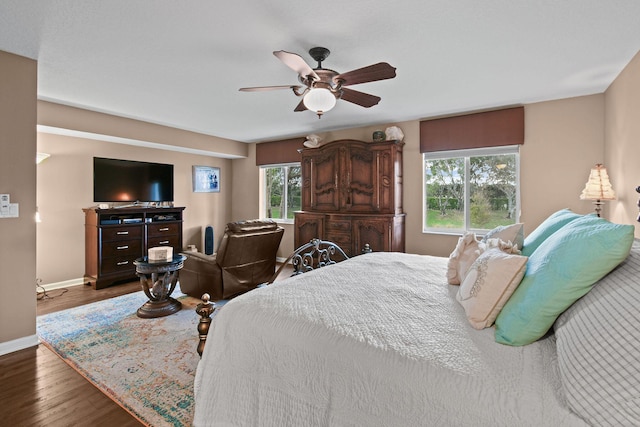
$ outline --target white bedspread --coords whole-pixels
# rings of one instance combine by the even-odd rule
[[[558,377],[554,336],[524,347],[510,347],[494,343],[493,328],[478,331],[468,325],[461,306],[455,300],[456,287],[445,284],[446,258],[394,253],[372,253],[252,291],[227,303],[214,319],[195,381],[196,404],[194,426],[251,426],[561,426],[585,425],[567,409]]]

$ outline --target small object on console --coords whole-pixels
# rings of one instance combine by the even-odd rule
[[[160,247],[149,248],[148,253],[148,257],[149,263],[155,263],[168,262],[173,259],[173,247],[169,246],[158,246]]]

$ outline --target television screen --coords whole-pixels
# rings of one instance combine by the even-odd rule
[[[94,202],[169,202],[174,200],[173,181],[173,166],[174,165],[94,157]]]

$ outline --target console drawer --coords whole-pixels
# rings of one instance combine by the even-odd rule
[[[137,225],[135,226],[104,227],[101,228],[102,238],[102,242],[110,241],[114,241],[136,239],[141,239],[142,235],[142,225]]]
[[[157,236],[171,235],[175,235],[179,234],[182,224],[180,223],[166,223],[159,222],[155,223],[151,223],[147,225],[147,229],[148,237]]]
[[[112,242],[104,242],[102,250],[102,257],[127,257],[131,256],[138,257],[142,256],[142,243],[140,239],[135,240],[127,240]]]
[[[103,258],[101,268],[101,274],[106,274],[118,272],[125,272],[130,271],[133,277],[135,274],[135,267],[134,262],[139,256],[132,256],[128,257],[124,257],[117,257]]]
[[[181,252],[179,235],[167,235],[165,236],[149,237],[147,246],[150,248],[161,246],[170,246],[174,248],[174,254],[176,251]]]

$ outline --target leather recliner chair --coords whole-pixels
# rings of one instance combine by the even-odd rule
[[[179,273],[179,281],[182,292],[200,299],[204,293],[208,293],[213,301],[231,298],[255,288],[260,284],[268,281],[274,273],[276,264],[276,254],[285,230],[272,220],[248,220],[228,223],[218,250],[214,255],[207,255],[196,252],[182,252],[187,257],[182,268]]]

